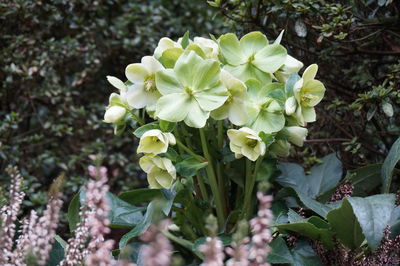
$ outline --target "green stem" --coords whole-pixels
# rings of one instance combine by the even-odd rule
[[[209,153],[208,146],[203,127],[199,129],[201,143],[204,155],[208,161],[208,166],[207,164],[206,170],[208,178],[209,181],[216,206],[217,216],[219,227],[222,228],[224,224],[224,213],[220,195],[218,188],[218,186],[213,166],[211,157]]]
[[[133,112],[130,110],[129,111],[129,112],[135,121],[136,120],[139,124],[141,126],[143,126],[145,124],[144,121]]]
[[[226,192],[225,194],[226,188],[226,184],[223,172],[223,165],[219,159],[217,162],[217,170],[218,184],[221,197],[224,211],[225,216],[226,215],[228,211],[228,205],[226,199]],[[218,149],[222,154],[223,144],[223,120],[219,120],[218,122],[217,120],[217,136],[218,134],[217,141]]]
[[[198,184],[199,184],[200,189],[203,199],[204,200],[208,202],[209,200],[208,194],[204,183],[203,178],[200,174],[197,174],[196,176]]]
[[[176,139],[176,143],[178,146],[180,148],[197,159],[201,161],[203,161],[203,157],[200,157],[202,156],[196,154],[190,149],[185,145],[178,139]]]
[[[246,159],[246,170],[245,189],[244,191],[245,195],[243,209],[242,217],[247,220],[250,216],[250,210],[251,198],[254,185],[255,181],[255,175],[252,175],[251,162],[250,160]]]

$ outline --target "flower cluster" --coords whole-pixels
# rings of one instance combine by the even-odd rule
[[[315,64],[308,67],[300,77],[298,73],[303,66],[300,61],[287,54],[286,49],[280,44],[281,34],[275,42],[270,42],[262,32],[250,32],[239,40],[235,34],[230,33],[211,39],[196,36],[192,41],[187,34],[176,42],[168,38],[162,38],[152,55],[143,57],[141,62],[128,65],[125,70],[126,82],[111,76],[106,77],[111,85],[118,89],[120,93],[112,93],[104,117],[105,122],[114,124],[116,134],[122,132],[127,125],[137,124],[146,127],[147,131],[141,132],[138,153],[144,153],[140,165],[147,174],[150,188],[170,188],[176,177],[176,171],[171,159],[164,155],[177,141],[171,132],[173,128],[168,126],[178,123],[181,129],[185,128],[190,130],[211,127],[221,121],[224,128],[226,128],[231,150],[237,158],[245,157],[253,162],[267,153],[271,156],[288,156],[291,144],[302,146],[307,134],[306,123],[316,121],[315,106],[324,98],[325,86],[315,78],[318,68]],[[146,116],[157,122],[150,124],[144,124]]]

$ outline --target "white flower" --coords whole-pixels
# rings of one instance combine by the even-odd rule
[[[218,44],[214,41],[213,40],[201,37],[195,37],[193,41],[195,41],[193,43],[199,46],[204,53],[206,57],[207,58],[214,59],[218,59],[219,48]]]
[[[288,77],[293,73],[296,73],[304,66],[302,62],[293,57],[289,55],[287,55],[286,59],[282,67],[276,72],[274,74],[278,79],[281,82],[286,82]]]
[[[247,106],[246,101],[248,100],[247,93],[247,88],[245,84],[225,70],[221,70],[221,75],[220,75],[222,83],[228,90],[229,97],[222,106],[212,112],[211,115],[215,120],[221,120],[227,118],[235,125],[241,126],[248,122],[249,116],[248,117]]]
[[[154,57],[158,59],[161,57],[163,52],[168,49],[175,48],[181,48],[182,50],[182,47],[179,41],[177,42],[174,41],[169,38],[165,37],[164,37],[162,38],[161,38],[154,52]]]
[[[149,188],[164,188],[169,189],[176,178],[176,170],[171,161],[167,158],[163,158],[158,156],[146,155],[139,159],[139,164],[143,171],[147,173],[147,179],[149,183]]]
[[[288,126],[290,127],[285,127],[282,131],[283,135],[287,138],[287,140],[296,145],[300,147],[302,147],[308,133],[308,130],[305,128],[297,126]]]
[[[286,157],[289,155],[291,146],[289,142],[285,140],[278,140],[271,144],[271,145],[269,149],[277,156]]]
[[[165,68],[154,57],[150,56],[144,56],[140,63],[131,64],[126,67],[125,74],[129,81],[133,83],[132,85],[128,85],[128,90],[126,95],[126,99],[129,105],[133,107],[139,109],[151,105],[155,104],[158,99],[161,95],[158,91],[156,87],[155,78],[156,73]]]
[[[293,96],[292,96],[288,98],[285,103],[285,111],[287,115],[291,115],[295,113],[297,106],[296,98]]]
[[[160,130],[156,129],[152,129],[152,130],[147,131],[141,136],[139,144],[137,151],[139,153],[148,153],[156,155],[158,154],[167,152],[169,144],[173,145],[177,144],[174,135],[171,133],[165,133]]]
[[[266,145],[261,139],[256,132],[249,128],[243,127],[238,130],[234,129],[230,129],[226,132],[230,140],[230,148],[235,154],[235,158],[240,158],[244,156],[250,160],[253,161],[257,160],[258,157],[264,155],[266,151]]]
[[[104,122],[109,123],[116,123],[123,119],[126,113],[126,109],[123,107],[115,105],[116,106],[112,106],[107,109],[104,116]]]

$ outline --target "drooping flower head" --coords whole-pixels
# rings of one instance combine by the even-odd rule
[[[223,85],[219,79],[220,69],[218,61],[208,59],[203,59],[193,51],[187,51],[179,57],[173,69],[162,70],[156,74],[156,80],[157,88],[163,96],[157,101],[155,117],[171,122],[177,122],[184,121],[189,127],[203,128],[210,114],[210,111],[214,110],[223,105],[228,97],[227,90]]]
[[[238,130],[234,129],[228,129],[227,133],[230,140],[230,148],[235,154],[235,158],[240,158],[244,156],[250,160],[253,161],[257,160],[259,156],[265,155],[266,150],[266,146],[265,144],[255,131],[249,128],[243,127]]]
[[[140,153],[140,152],[145,153],[157,155],[158,154],[167,152],[169,144],[174,145],[175,145],[176,141],[174,136],[172,133],[168,133],[170,132],[165,133],[158,129],[152,129],[154,130],[149,130],[147,131],[141,136],[138,147],[137,152]]]
[[[143,171],[147,173],[147,179],[149,183],[150,188],[165,188],[169,189],[176,178],[176,170],[174,166],[171,161],[167,158],[157,156],[149,155],[142,156],[139,161],[139,164]]]
[[[265,35],[260,32],[251,32],[241,37],[240,42],[235,34],[230,33],[223,35],[219,38],[220,51],[227,64],[224,68],[240,79],[244,82],[251,78],[255,78],[264,83],[270,82],[272,77],[272,73],[278,70],[283,64],[285,62],[287,53],[285,48],[279,44],[269,44]]]

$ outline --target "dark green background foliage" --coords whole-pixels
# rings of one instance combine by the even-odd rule
[[[346,167],[351,169],[373,162],[382,161],[400,132],[399,106],[400,98],[399,86],[400,78],[400,2],[389,0],[355,0],[337,1],[315,0],[253,0],[249,1],[227,0],[209,1],[226,19],[227,23],[234,27],[239,33],[254,30],[261,30],[271,39],[275,39],[282,29],[286,31],[282,42],[290,54],[302,61],[306,66],[316,62],[319,66],[318,79],[322,79],[328,90],[322,103],[317,108],[317,122],[309,126],[309,149],[299,152],[294,156],[300,161],[304,158],[306,164],[314,161],[313,156],[321,157],[329,151],[340,150],[342,160]]]
[[[45,193],[50,183],[60,171],[66,171],[67,181],[65,191],[65,198],[70,200],[72,194],[86,179],[86,169],[89,163],[93,163],[90,155],[100,156],[110,172],[111,184],[119,190],[125,190],[138,185],[138,168],[134,156],[135,146],[133,135],[129,134],[114,138],[112,126],[102,123],[105,107],[108,103],[108,97],[113,90],[106,80],[106,75],[114,75],[123,79],[126,65],[140,61],[141,57],[152,53],[160,38],[166,36],[175,39],[182,36],[188,29],[192,34],[208,36],[210,32],[218,35],[222,32],[222,23],[212,19],[215,12],[205,1],[181,0],[165,1],[159,0],[147,1],[105,0],[94,1],[84,0],[77,1],[57,0],[52,1],[8,0],[0,2],[0,22],[1,26],[0,43],[0,78],[1,82],[0,99],[0,178],[8,183],[8,178],[3,171],[7,164],[18,164],[25,178],[26,205],[35,206],[43,205],[46,200]]]

